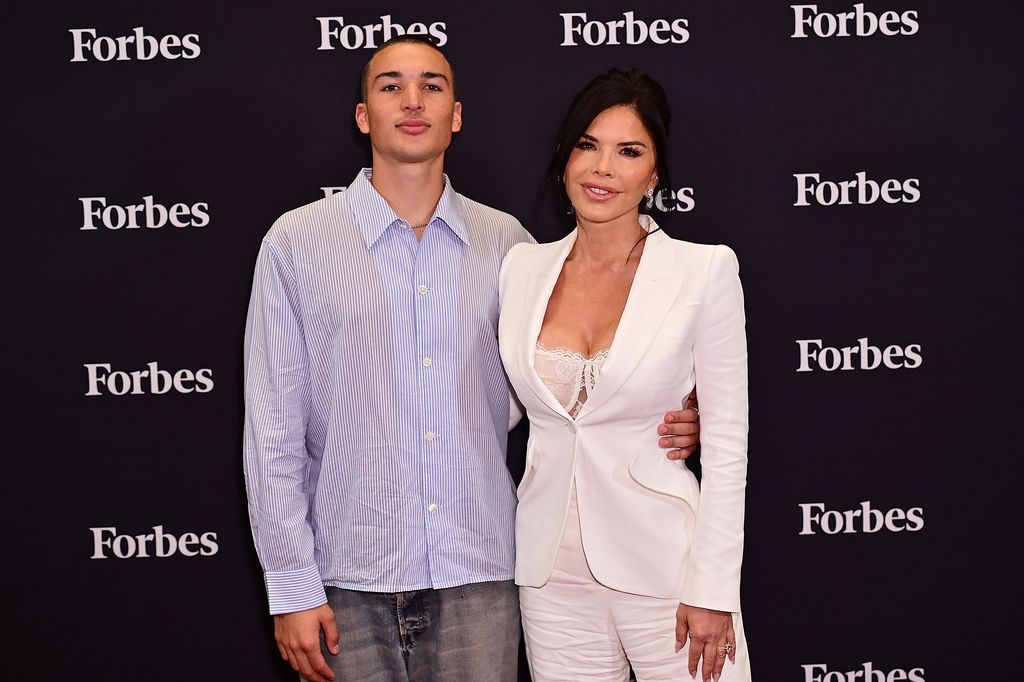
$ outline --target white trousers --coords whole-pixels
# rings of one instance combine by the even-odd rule
[[[631,666],[638,682],[661,680],[691,681],[687,667],[689,644],[675,654],[675,617],[679,600],[635,595],[610,589],[596,581],[588,566],[583,549],[574,494],[551,578],[542,588],[520,586],[520,604],[528,660],[533,682],[563,682],[579,680],[594,682],[624,682]],[[735,664],[726,660],[720,682],[750,682],[750,672],[741,618],[733,614],[737,648]],[[698,680],[702,669],[698,664]]]

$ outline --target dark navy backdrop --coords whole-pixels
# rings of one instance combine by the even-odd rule
[[[370,52],[330,37],[321,51],[323,24],[351,43],[359,37],[348,25],[421,24],[440,33],[456,70],[466,123],[448,155],[448,171],[459,192],[517,215],[540,240],[556,239],[566,227],[537,200],[558,123],[573,93],[590,77],[613,66],[638,66],[665,83],[675,114],[671,150],[676,197],[662,196],[659,219],[674,237],[729,244],[738,252],[747,297],[751,379],[750,484],[743,594],[754,675],[767,681],[1017,679],[1012,640],[1019,590],[1006,553],[1015,548],[1021,467],[1014,438],[1021,364],[1017,266],[1022,256],[1016,187],[1021,177],[1019,10],[1015,3],[820,0],[817,4],[620,1],[543,3],[415,2],[34,3],[7,10],[4,71],[10,304],[8,425],[3,501],[7,679],[292,680],[277,656],[247,524],[241,467],[241,341],[252,267],[261,236],[279,214],[347,183],[367,160],[367,147],[352,123],[358,75]],[[593,21],[684,27],[638,44],[589,45],[608,31],[564,16],[576,12]],[[148,196],[189,226],[147,226],[118,229],[130,208]],[[137,395],[130,392],[131,375],[155,364],[180,386],[140,378]],[[521,431],[514,436],[510,467],[522,470]],[[860,346],[891,350],[889,368]],[[873,198],[889,179],[891,202]],[[837,193],[845,180],[851,203],[839,203]],[[799,191],[815,175],[824,188]],[[205,369],[213,388],[193,378]],[[136,535],[155,536],[141,551]]]

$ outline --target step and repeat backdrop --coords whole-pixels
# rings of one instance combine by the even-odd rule
[[[1020,679],[1012,647],[1019,593],[1014,562],[1023,469],[1016,436],[1021,375],[1020,268],[1021,92],[1017,4],[941,0],[820,0],[812,3],[613,0],[505,3],[317,0],[316,2],[27,2],[5,11],[4,119],[10,282],[8,433],[4,493],[5,679],[294,680],[277,654],[247,520],[241,468],[243,324],[260,238],[279,214],[342,189],[369,160],[368,145],[352,123],[360,71],[375,46],[401,32],[433,36],[454,64],[465,124],[448,153],[447,172],[460,193],[516,215],[540,241],[557,239],[569,228],[545,200],[544,176],[558,126],[572,96],[589,78],[614,66],[643,68],[665,85],[673,107],[672,189],[655,197],[655,217],[676,238],[732,245],[739,256],[747,301],[751,380],[750,468],[743,600],[754,675],[761,681],[870,682]],[[513,433],[509,467],[521,475],[523,433]]]

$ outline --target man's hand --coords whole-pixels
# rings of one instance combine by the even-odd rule
[[[334,613],[329,605],[325,604],[312,609],[274,616],[275,638],[282,658],[288,661],[292,668],[310,682],[328,682],[334,680],[335,676],[323,657],[320,647],[320,632],[323,631],[327,648],[332,654],[339,654],[339,635]]]
[[[658,427],[659,439],[659,446],[663,448],[672,448],[666,454],[667,458],[671,460],[685,459],[693,454],[699,442],[699,413],[697,405],[696,387],[685,400],[683,409],[666,413],[663,424]]]

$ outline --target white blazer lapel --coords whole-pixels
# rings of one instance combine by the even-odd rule
[[[564,262],[576,240],[576,230],[558,242],[553,243],[537,260],[535,268],[529,273],[524,300],[524,307],[518,347],[518,358],[521,374],[530,388],[550,410],[568,419],[572,419],[537,374],[534,367],[534,359],[538,339],[549,300]]]
[[[658,230],[647,237],[643,252],[606,360],[595,388],[578,415],[577,421],[581,421],[613,397],[634,370],[667,317],[686,276],[672,260],[672,250],[668,248],[670,237]],[[653,229],[657,226],[652,220],[649,229]]]

